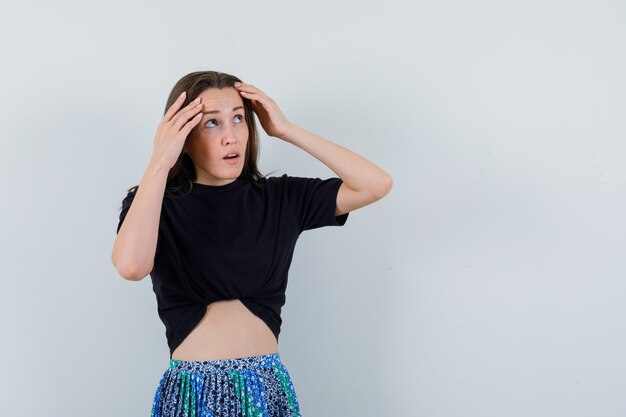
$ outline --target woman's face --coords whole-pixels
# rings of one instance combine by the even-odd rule
[[[195,182],[210,185],[225,185],[235,180],[242,173],[249,131],[246,122],[242,99],[235,89],[230,87],[221,89],[213,88],[208,89],[199,94],[202,99],[203,106],[201,110],[203,114],[201,121],[192,129],[183,148],[190,156],[196,169],[197,177]],[[227,158],[231,154],[236,154],[235,158]]]

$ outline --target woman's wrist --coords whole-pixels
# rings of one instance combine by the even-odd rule
[[[302,136],[301,133],[301,128],[298,126],[290,122],[287,126],[285,130],[285,133],[279,137],[281,139],[294,145],[298,138]]]
[[[144,173],[144,177],[145,176],[157,179],[161,179],[166,180],[169,173],[170,168],[166,167],[164,164],[157,160],[152,157],[149,162],[147,167]]]

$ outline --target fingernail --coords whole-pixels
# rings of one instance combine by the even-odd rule
[[[240,82],[236,82],[235,81],[234,86],[237,87],[241,86],[241,83]]]
[[[200,97],[197,98],[193,101],[196,103],[200,103],[201,99]]]
[[[179,97],[179,98],[184,96],[186,93],[184,90]]]

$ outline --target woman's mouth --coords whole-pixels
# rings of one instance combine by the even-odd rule
[[[239,160],[239,154],[237,153],[229,153],[223,158],[227,163],[232,164],[236,164]]]

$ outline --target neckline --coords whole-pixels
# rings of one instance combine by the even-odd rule
[[[215,192],[229,190],[233,189],[238,188],[245,183],[245,178],[238,177],[233,181],[227,184],[223,185],[209,185],[200,183],[192,182],[192,190],[198,190],[204,192]]]

